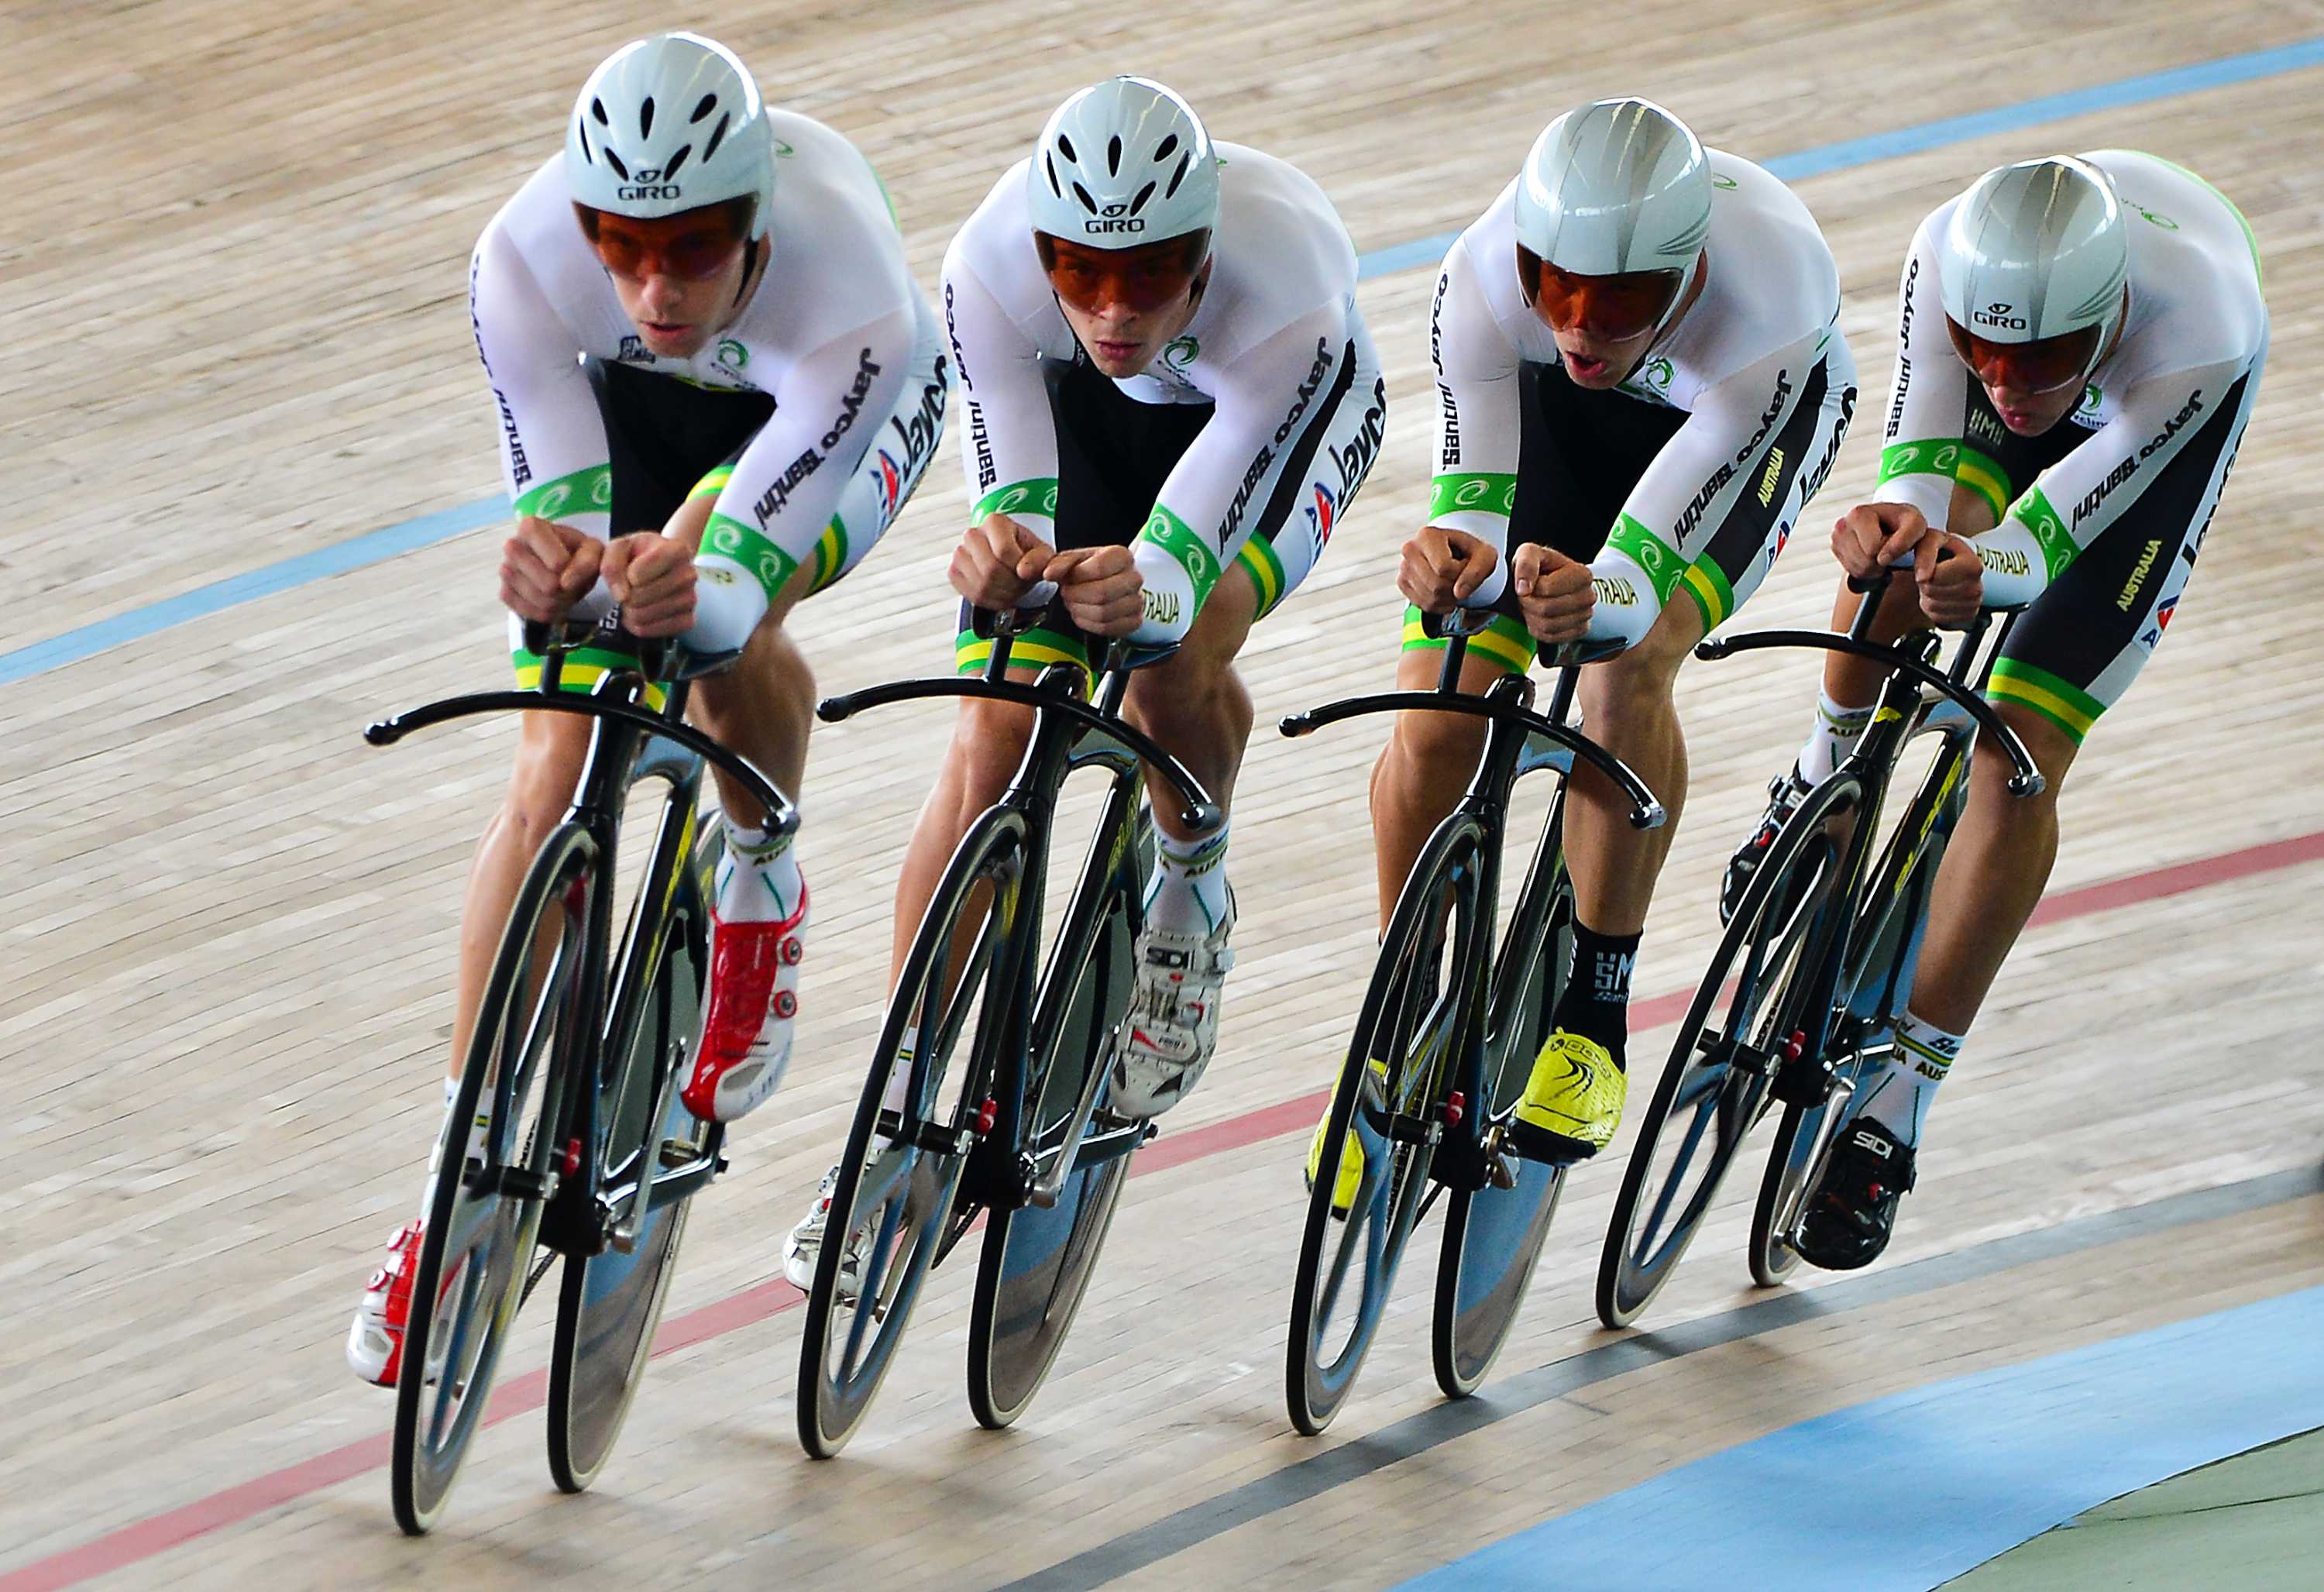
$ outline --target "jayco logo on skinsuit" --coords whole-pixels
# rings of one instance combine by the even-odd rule
[[[1340,476],[1340,495],[1343,506],[1365,477],[1379,450],[1384,431],[1386,406],[1385,377],[1376,381],[1372,400],[1363,414],[1360,432],[1344,450],[1333,444],[1327,447]]]
[[[749,350],[741,341],[726,337],[718,342],[715,363],[720,365],[728,366],[739,371],[747,365],[749,359]]]
[[[1658,391],[1667,391],[1674,374],[1674,368],[1668,358],[1656,357],[1646,366],[1643,379],[1647,385]]]
[[[1162,363],[1171,370],[1183,372],[1198,357],[1200,345],[1196,337],[1183,335],[1167,344],[1162,353]]]

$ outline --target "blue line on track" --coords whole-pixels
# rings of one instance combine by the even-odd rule
[[[0,655],[0,685],[41,674],[199,617],[433,544],[504,518],[505,503],[496,498],[424,516],[192,590]],[[1768,161],[1767,169],[1787,181],[1848,170],[2072,115],[2133,106],[2324,65],[2324,37],[2124,79],[1825,146]],[[1360,281],[1436,263],[1458,233],[1446,233],[1370,252],[1358,259]]]
[[[1547,1587],[1650,1587],[1674,1592],[1782,1586],[1789,1592],[1923,1592],[2107,1500],[2206,1464],[2324,1424],[2324,1287],[2312,1289],[1880,1399],[1744,1443],[1521,1532],[1406,1583],[1398,1592],[1530,1592]]]

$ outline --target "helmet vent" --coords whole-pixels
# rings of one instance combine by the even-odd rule
[[[650,137],[655,109],[655,100],[650,96],[641,100],[640,126],[641,138]]]
[[[675,180],[678,172],[691,153],[691,144],[680,147],[663,168],[662,181],[667,182]]]
[[[576,132],[579,144],[585,161],[594,165],[595,161],[595,156],[591,147],[587,126],[587,119],[584,118],[576,118]]]
[[[1167,160],[1178,146],[1179,141],[1178,135],[1173,133],[1165,139],[1156,150],[1152,158],[1157,164]]]
[[[592,98],[592,113],[600,126],[610,126],[610,121],[601,98]]]
[[[1044,160],[1044,168],[1053,193],[1060,198],[1064,197],[1055,164],[1054,158],[1045,153]]]
[[[1078,163],[1078,158],[1070,141],[1064,133],[1060,133],[1056,141],[1058,149],[1065,157],[1069,162]]]
[[[713,92],[703,97],[689,119],[690,124],[697,124],[707,116],[716,108],[717,96]]]
[[[1190,169],[1192,154],[1190,150],[1180,161],[1164,191],[1164,197],[1166,200],[1175,196]]]
[[[1108,149],[1108,166],[1109,175],[1118,176],[1120,171],[1121,151],[1121,141],[1118,134],[1110,139]]]
[[[1128,214],[1132,216],[1139,216],[1154,191],[1157,184],[1150,180],[1139,189],[1129,207]]]
[[[1073,191],[1087,211],[1094,216],[1100,213],[1099,207],[1090,194],[1077,180],[1073,185]]]
[[[624,182],[629,179],[630,175],[624,163],[610,146],[605,146],[603,151],[606,161]]]
[[[714,130],[703,152],[703,157],[706,162],[714,157],[728,129],[731,120],[731,115],[722,115],[719,122]]]

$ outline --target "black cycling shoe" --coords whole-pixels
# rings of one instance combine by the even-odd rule
[[[1802,780],[1796,761],[1788,772],[1769,782],[1769,805],[1751,836],[1732,854],[1721,880],[1718,914],[1722,925],[1730,920],[1757,870],[1784,824],[1812,787]]]
[[[1914,1184],[1915,1153],[1877,1120],[1860,1116],[1843,1129],[1817,1188],[1811,1193],[1794,1245],[1803,1258],[1825,1270],[1853,1270],[1868,1265],[1884,1253],[1892,1235],[1898,1203]]]

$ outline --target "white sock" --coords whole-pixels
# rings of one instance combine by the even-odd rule
[[[421,1219],[425,1220],[434,1203],[443,1141],[440,1124],[438,1133],[431,1142],[427,1175],[424,1182],[420,1209]],[[480,1095],[476,1109],[475,1125],[479,1132],[490,1127],[491,1097],[489,1092]],[[444,1099],[445,1113],[447,1118],[456,1105],[461,1080],[448,1077],[444,1080]]]
[[[789,833],[770,838],[763,830],[741,826],[726,818],[726,844],[718,868],[715,911],[718,921],[728,923],[778,922],[790,916],[796,909],[804,886]]]
[[[1851,752],[1870,722],[1877,704],[1853,708],[1837,703],[1820,689],[1815,723],[1799,754],[1797,765],[1801,778],[1811,787],[1830,777],[1840,760]]]
[[[1148,924],[1167,932],[1206,935],[1213,932],[1227,916],[1230,897],[1225,864],[1230,829],[1223,824],[1214,833],[1194,842],[1181,842],[1157,831],[1157,860],[1147,888],[1144,910]]]
[[[1859,1090],[1856,1116],[1869,1115],[1908,1146],[1918,1146],[1931,1102],[1959,1054],[1964,1036],[1938,1027],[1907,1012],[1900,1018],[1895,1030],[1896,1051],[1880,1072]]]

